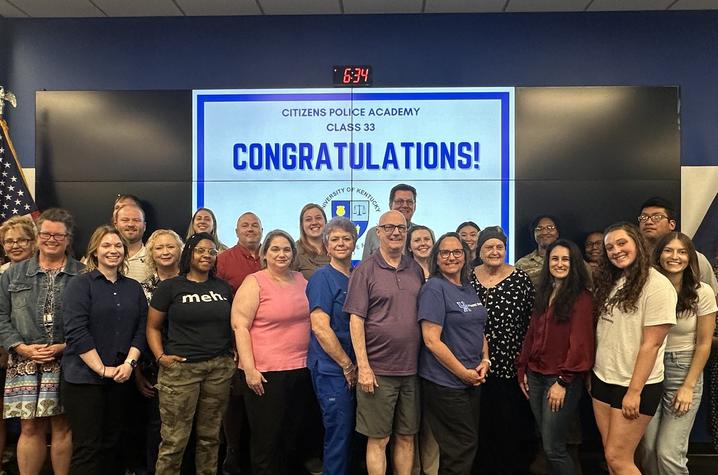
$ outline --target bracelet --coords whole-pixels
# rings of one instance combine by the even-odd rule
[[[353,372],[356,368],[353,363],[350,363],[350,364],[344,367],[343,366],[343,371],[344,375],[347,375]]]
[[[106,378],[105,377],[105,374],[106,368],[103,364],[102,371],[102,379]]]
[[[159,355],[156,359],[156,362],[159,363],[161,358],[166,355],[165,354],[163,351],[163,353]]]
[[[492,364],[490,359],[486,358],[485,358],[481,360],[482,364],[484,362],[488,363],[488,365],[490,368]]]

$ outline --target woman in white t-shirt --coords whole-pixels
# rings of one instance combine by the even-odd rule
[[[650,257],[645,243],[636,226],[629,223],[618,223],[607,227],[604,236],[604,251],[594,280],[597,313],[596,346],[596,358],[591,381],[591,392],[595,417],[603,441],[606,460],[612,473],[641,475],[634,462],[634,454],[647,426],[657,409],[660,401],[664,376],[663,357],[667,332],[676,322],[675,308],[677,299],[676,293],[670,281],[650,265]]]
[[[653,261],[659,271],[668,277],[678,293],[677,314],[677,323],[668,334],[664,360],[665,369],[662,402],[655,416],[648,426],[641,444],[641,463],[644,473],[653,475],[674,474],[689,474],[686,457],[690,433],[700,404],[703,388],[703,369],[709,357],[717,307],[715,295],[708,284],[700,282],[696,250],[689,237],[679,232],[672,232],[660,239],[656,244],[653,254]]]

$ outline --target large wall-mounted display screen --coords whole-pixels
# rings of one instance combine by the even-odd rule
[[[261,217],[265,230],[282,228],[297,236],[299,232],[298,212],[304,204],[312,202],[321,205],[328,217],[345,216],[355,222],[360,238],[354,258],[360,259],[366,233],[389,207],[389,191],[396,183],[406,183],[417,188],[416,212],[412,222],[428,225],[438,234],[455,230],[458,224],[471,219],[483,226],[498,224],[513,238],[514,192],[514,88],[396,88],[365,90],[310,89],[193,91],[193,202],[195,207],[210,207],[218,217],[221,237],[232,237],[238,210],[253,210]],[[514,255],[510,240],[509,259]]]
[[[239,214],[252,210],[261,217],[266,231],[280,227],[299,237],[299,211],[308,201],[322,205],[329,216],[342,214],[353,218],[364,235],[389,206],[389,191],[395,183],[408,182],[419,191],[414,221],[432,227],[437,234],[456,229],[458,223],[471,219],[483,227],[498,224],[506,228],[514,244],[509,257],[511,263],[535,247],[529,224],[535,215],[548,212],[561,219],[561,236],[581,241],[585,233],[622,219],[635,222],[642,200],[660,194],[680,205],[680,113],[677,87],[510,87],[484,88],[305,89],[206,91],[41,91],[36,98],[37,201],[41,209],[60,205],[73,211],[78,223],[74,249],[82,253],[93,228],[109,220],[112,204],[117,193],[133,193],[144,199],[149,231],[170,227],[184,235],[192,212],[201,204],[217,211],[220,237],[229,246],[236,242],[234,227]]]

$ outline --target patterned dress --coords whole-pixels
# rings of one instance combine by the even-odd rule
[[[490,351],[492,364],[490,373],[490,377],[497,377],[505,379],[517,378],[516,359],[521,350],[522,343],[528,327],[535,296],[534,286],[526,272],[515,268],[510,275],[493,287],[488,288],[483,286],[472,272],[471,277],[471,284],[488,312],[485,332]]]
[[[46,363],[38,363],[30,359],[23,357],[11,349],[4,391],[4,402],[3,415],[4,419],[17,417],[24,419],[55,416],[64,412],[59,400],[60,364],[59,359]],[[45,302],[38,302],[43,308],[43,326],[51,342],[53,338],[54,304],[56,279],[61,269],[44,270],[44,277],[47,290]]]

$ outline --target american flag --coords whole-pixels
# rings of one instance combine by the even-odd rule
[[[10,139],[8,126],[4,119],[0,119],[0,127],[1,131],[0,138],[0,222],[4,221],[9,218],[15,215],[24,215],[33,213],[37,213],[38,209],[28,189],[24,175],[17,161],[14,148]]]

